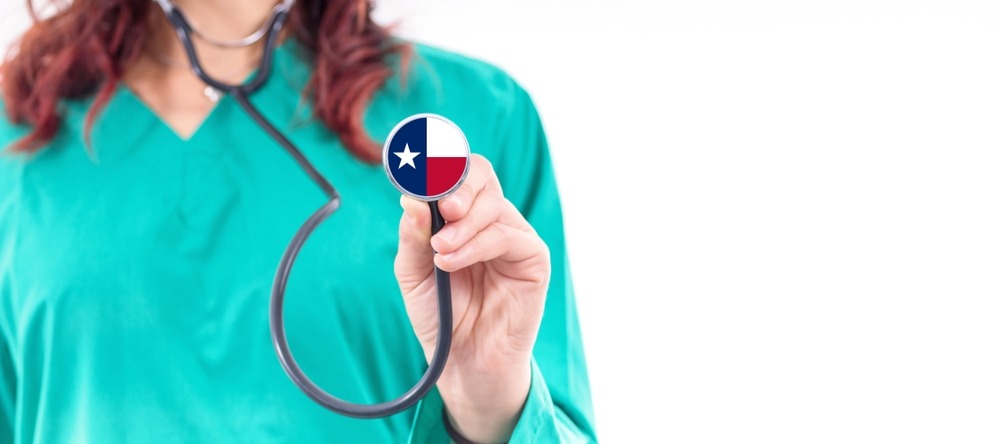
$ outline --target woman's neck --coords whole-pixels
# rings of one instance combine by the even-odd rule
[[[186,138],[193,134],[214,107],[218,95],[193,74],[185,51],[165,15],[155,10],[147,43],[142,55],[134,64],[126,69],[123,82],[181,137]],[[203,35],[216,40],[231,41],[239,40],[256,32],[266,20],[280,0],[174,0],[174,4],[181,10],[191,26]],[[196,36],[191,36],[201,64],[206,73],[217,80],[232,84],[242,83],[258,66],[262,50],[261,42],[239,48],[226,48],[215,46]]]
[[[174,0],[174,4],[183,11],[184,15],[195,29],[204,34],[222,40],[237,40],[251,34],[259,28],[279,2],[278,0]]]
[[[243,38],[257,31],[278,4],[278,0],[174,0],[174,4],[181,10],[193,28],[200,34],[216,40],[235,41]],[[209,73],[219,75],[252,62],[259,56],[261,45],[257,44],[238,48],[221,48],[207,43],[199,37],[193,37],[193,41],[202,62]],[[152,51],[154,56],[164,56],[172,60],[187,60],[185,51],[165,17],[156,21],[147,52]]]

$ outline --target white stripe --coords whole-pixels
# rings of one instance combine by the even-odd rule
[[[445,121],[431,117],[427,117],[427,157],[467,157],[468,153],[468,146],[465,138],[461,131],[454,126]]]

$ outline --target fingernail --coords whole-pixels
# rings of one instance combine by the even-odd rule
[[[438,236],[448,241],[454,240],[456,235],[456,230],[452,227],[446,225],[446,226],[439,231],[437,235]]]

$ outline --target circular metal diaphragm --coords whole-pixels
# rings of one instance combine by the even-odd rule
[[[468,142],[464,134],[458,126],[450,120],[437,114],[423,113],[408,117],[395,126],[388,136],[383,149],[383,164],[388,177],[400,192],[415,199],[423,201],[436,201],[448,196],[458,189],[466,178],[470,165],[470,150]]]

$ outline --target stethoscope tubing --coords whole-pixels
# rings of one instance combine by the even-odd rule
[[[284,308],[285,292],[292,269],[300,251],[311,234],[340,207],[341,197],[335,188],[284,134],[279,131],[250,101],[249,95],[260,89],[269,77],[273,66],[273,55],[280,32],[287,18],[292,0],[281,4],[273,17],[270,30],[264,40],[263,54],[257,74],[245,84],[231,84],[214,79],[203,69],[191,38],[193,30],[181,12],[167,0],[153,0],[161,6],[174,29],[187,55],[194,74],[209,86],[231,95],[248,116],[284,149],[328,198],[328,202],[313,213],[297,231],[283,253],[273,281],[269,310],[269,324],[273,346],[283,369],[290,378],[309,398],[330,410],[346,416],[369,419],[389,416],[412,407],[430,392],[443,372],[451,349],[453,320],[450,277],[449,273],[435,267],[435,277],[438,294],[439,328],[435,352],[424,374],[414,386],[396,399],[374,404],[359,404],[347,402],[328,393],[314,383],[304,372],[294,358],[287,340],[284,321]],[[429,203],[432,222],[431,235],[436,234],[445,224],[435,200]]]

